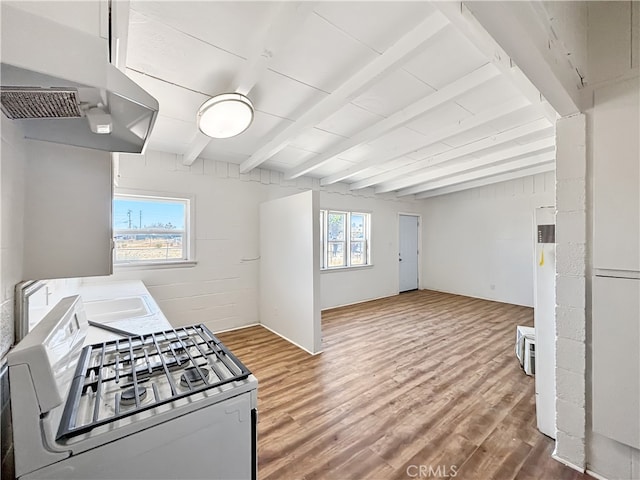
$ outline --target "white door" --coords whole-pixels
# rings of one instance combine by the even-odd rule
[[[401,292],[418,289],[418,239],[419,217],[411,215],[400,215],[399,228],[399,291]]]

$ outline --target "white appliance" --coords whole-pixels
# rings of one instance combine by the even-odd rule
[[[64,298],[8,355],[12,407],[16,477],[23,479],[41,478],[88,479],[178,478],[239,479],[256,478],[257,379],[203,324],[109,341],[82,347],[88,326],[80,297]]]
[[[527,339],[531,341],[535,339],[535,328],[526,326],[517,326],[516,335],[516,343],[515,348],[516,356],[518,359],[520,364],[524,369],[525,361],[525,352],[527,351],[525,347],[525,342]]]
[[[555,235],[555,207],[542,207],[535,210],[535,252],[534,311],[535,343],[535,381],[537,426],[540,431],[551,438],[556,438],[555,375],[555,346],[556,332],[555,309],[555,260],[556,256]]]
[[[21,122],[27,138],[101,150],[111,152],[143,153],[159,110],[158,102],[144,90],[109,62],[109,44],[107,40],[61,24],[39,15],[32,14],[3,1],[0,5],[2,39],[0,79],[2,112],[10,119]]]
[[[524,359],[523,368],[526,374],[530,376],[535,375],[535,339],[525,338],[524,343]]]

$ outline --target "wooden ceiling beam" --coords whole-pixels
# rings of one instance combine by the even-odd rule
[[[390,154],[369,158],[341,171],[321,179],[321,185],[329,185],[346,179],[367,169],[416,152],[421,149],[448,138],[465,132],[489,122],[526,108],[530,104],[525,98],[517,98],[508,101],[498,106],[461,120],[459,123],[449,124],[426,135],[421,146],[408,149]]]
[[[456,175],[434,181],[430,181],[401,190],[397,194],[399,197],[421,193],[426,191],[469,181],[498,175],[540,165],[552,163],[555,169],[555,152],[548,152],[534,155],[502,164],[469,172],[462,172],[458,175]]]
[[[339,155],[357,146],[365,144],[378,138],[382,135],[404,125],[439,106],[451,101],[496,77],[501,73],[492,64],[489,63],[481,67],[422,99],[396,112],[392,115],[357,133],[321,154],[311,158],[302,164],[291,169],[285,173],[285,179],[294,179],[320,167]]]
[[[423,169],[429,167],[437,165],[489,148],[496,147],[511,141],[516,141],[530,134],[542,132],[546,130],[553,131],[553,128],[546,119],[541,118],[535,121],[506,131],[447,151],[436,155],[430,156],[399,168],[363,179],[354,183],[350,184],[350,190],[356,190],[394,180],[400,177]]]
[[[385,193],[391,191],[407,188],[425,182],[430,182],[437,179],[461,173],[468,170],[474,170],[494,165],[502,164],[506,165],[508,161],[525,156],[530,157],[534,155],[538,155],[545,154],[555,149],[555,137],[551,137],[518,146],[505,149],[477,158],[473,158],[433,168],[424,169],[420,173],[391,182],[384,183],[375,188],[375,193]]]
[[[474,188],[476,188],[492,184],[544,173],[556,170],[554,162],[544,164],[515,171],[482,178],[444,187],[437,188],[418,194],[415,198],[420,200]]]
[[[433,4],[452,23],[455,28],[481,51],[502,73],[505,78],[521,93],[535,105],[539,107],[540,112],[554,125],[558,116],[555,110],[541,95],[539,91],[514,63],[511,58],[489,33],[471,13],[465,4],[458,2],[437,2]]]
[[[449,25],[448,21],[440,12],[436,11],[428,17],[384,52],[352,76],[335,90],[325,97],[294,122],[262,146],[240,165],[240,172],[245,173],[259,166],[288,145],[301,133],[305,130],[311,128],[334,113],[397,67],[406,61],[410,55],[430,41],[436,34]]]
[[[581,98],[582,78],[579,72],[572,66],[566,53],[558,50],[558,43],[553,40],[544,24],[549,20],[541,17],[539,2],[525,1],[521,2],[471,2],[457,3],[447,6],[447,2],[438,2],[433,4],[463,33],[477,38],[480,29],[499,47],[502,56],[509,59],[511,64],[516,64],[523,74],[521,79],[515,78],[513,84],[517,87],[524,78],[533,85],[560,116],[565,116],[577,113],[581,110]],[[462,21],[455,21],[456,15]],[[525,96],[527,91],[521,90]]]

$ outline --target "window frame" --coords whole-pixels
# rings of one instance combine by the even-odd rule
[[[160,203],[183,203],[185,207],[184,230],[166,229],[117,229],[112,224],[113,246],[112,260],[114,268],[159,268],[193,266],[197,264],[195,257],[195,234],[193,222],[194,214],[194,196],[163,192],[122,189],[114,190],[112,201],[119,199],[154,201]],[[116,248],[115,235],[120,234],[140,234],[140,232],[154,234],[170,234],[181,233],[183,237],[182,246],[183,250],[182,259],[165,259],[134,261],[129,260],[121,261],[116,261]]]
[[[371,259],[371,230],[372,216],[371,212],[361,211],[351,211],[325,208],[320,210],[320,270],[324,272],[348,269],[371,267],[373,265]],[[363,243],[365,252],[365,263],[361,264],[352,264],[351,251],[352,236],[351,227],[351,219],[352,215],[362,215],[364,218],[364,240],[358,240],[353,243]],[[343,241],[330,242],[328,239],[328,217],[331,214],[345,214],[345,228]],[[329,243],[342,243],[344,246],[344,265],[328,266],[329,256]]]

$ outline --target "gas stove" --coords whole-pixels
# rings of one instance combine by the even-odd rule
[[[184,327],[99,343],[82,347],[88,326],[80,297],[70,297],[62,300],[42,322],[10,353],[9,358],[17,477],[26,478],[256,478],[257,379],[204,325]],[[175,462],[182,455],[202,458],[197,462]]]

